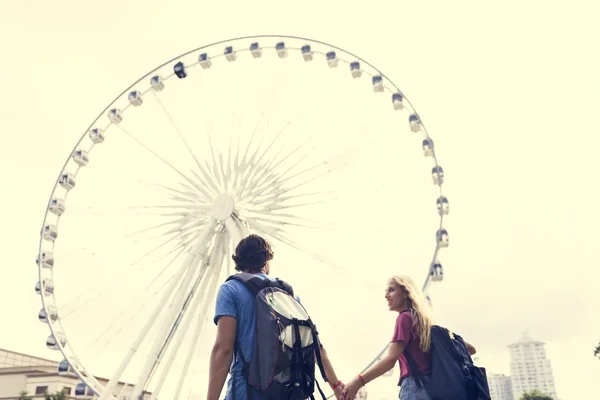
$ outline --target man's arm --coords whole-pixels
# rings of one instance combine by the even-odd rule
[[[217,336],[211,352],[209,371],[209,380],[207,400],[218,400],[225,382],[231,364],[233,359],[235,335],[236,336],[237,321],[234,317],[228,316],[223,316],[218,319],[217,327]]]
[[[233,286],[229,284],[224,284],[220,287],[216,300],[214,321],[217,326],[217,335],[211,352],[209,368],[209,382],[207,396],[207,400],[218,400],[224,385],[233,357],[237,326],[237,309],[236,305],[237,293]]]

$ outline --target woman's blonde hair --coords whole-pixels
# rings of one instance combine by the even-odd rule
[[[432,320],[427,300],[421,291],[416,286],[414,282],[410,277],[402,275],[391,276],[390,280],[394,282],[406,292],[408,297],[408,306],[411,310],[412,322],[413,320],[412,328],[413,334],[419,338],[419,346],[423,352],[429,352],[431,345],[431,332]]]

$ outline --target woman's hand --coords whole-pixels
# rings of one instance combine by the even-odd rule
[[[362,386],[360,381],[358,377],[355,377],[355,378],[348,382],[344,388],[341,395],[343,400],[351,400],[355,399],[356,396],[361,386]]]

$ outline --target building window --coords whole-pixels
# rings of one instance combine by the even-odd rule
[[[38,395],[42,395],[46,393],[48,389],[48,386],[37,386],[35,390],[35,394]]]
[[[70,395],[71,393],[72,388],[70,387],[63,387],[62,392],[67,395]]]

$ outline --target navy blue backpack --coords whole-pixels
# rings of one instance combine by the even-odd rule
[[[404,353],[409,365],[409,375],[415,377],[419,387],[424,387],[429,396],[433,400],[491,400],[485,368],[475,366],[463,339],[458,335],[450,332],[444,327],[433,325],[431,331],[430,367],[428,380],[425,378],[414,360],[405,348]]]

